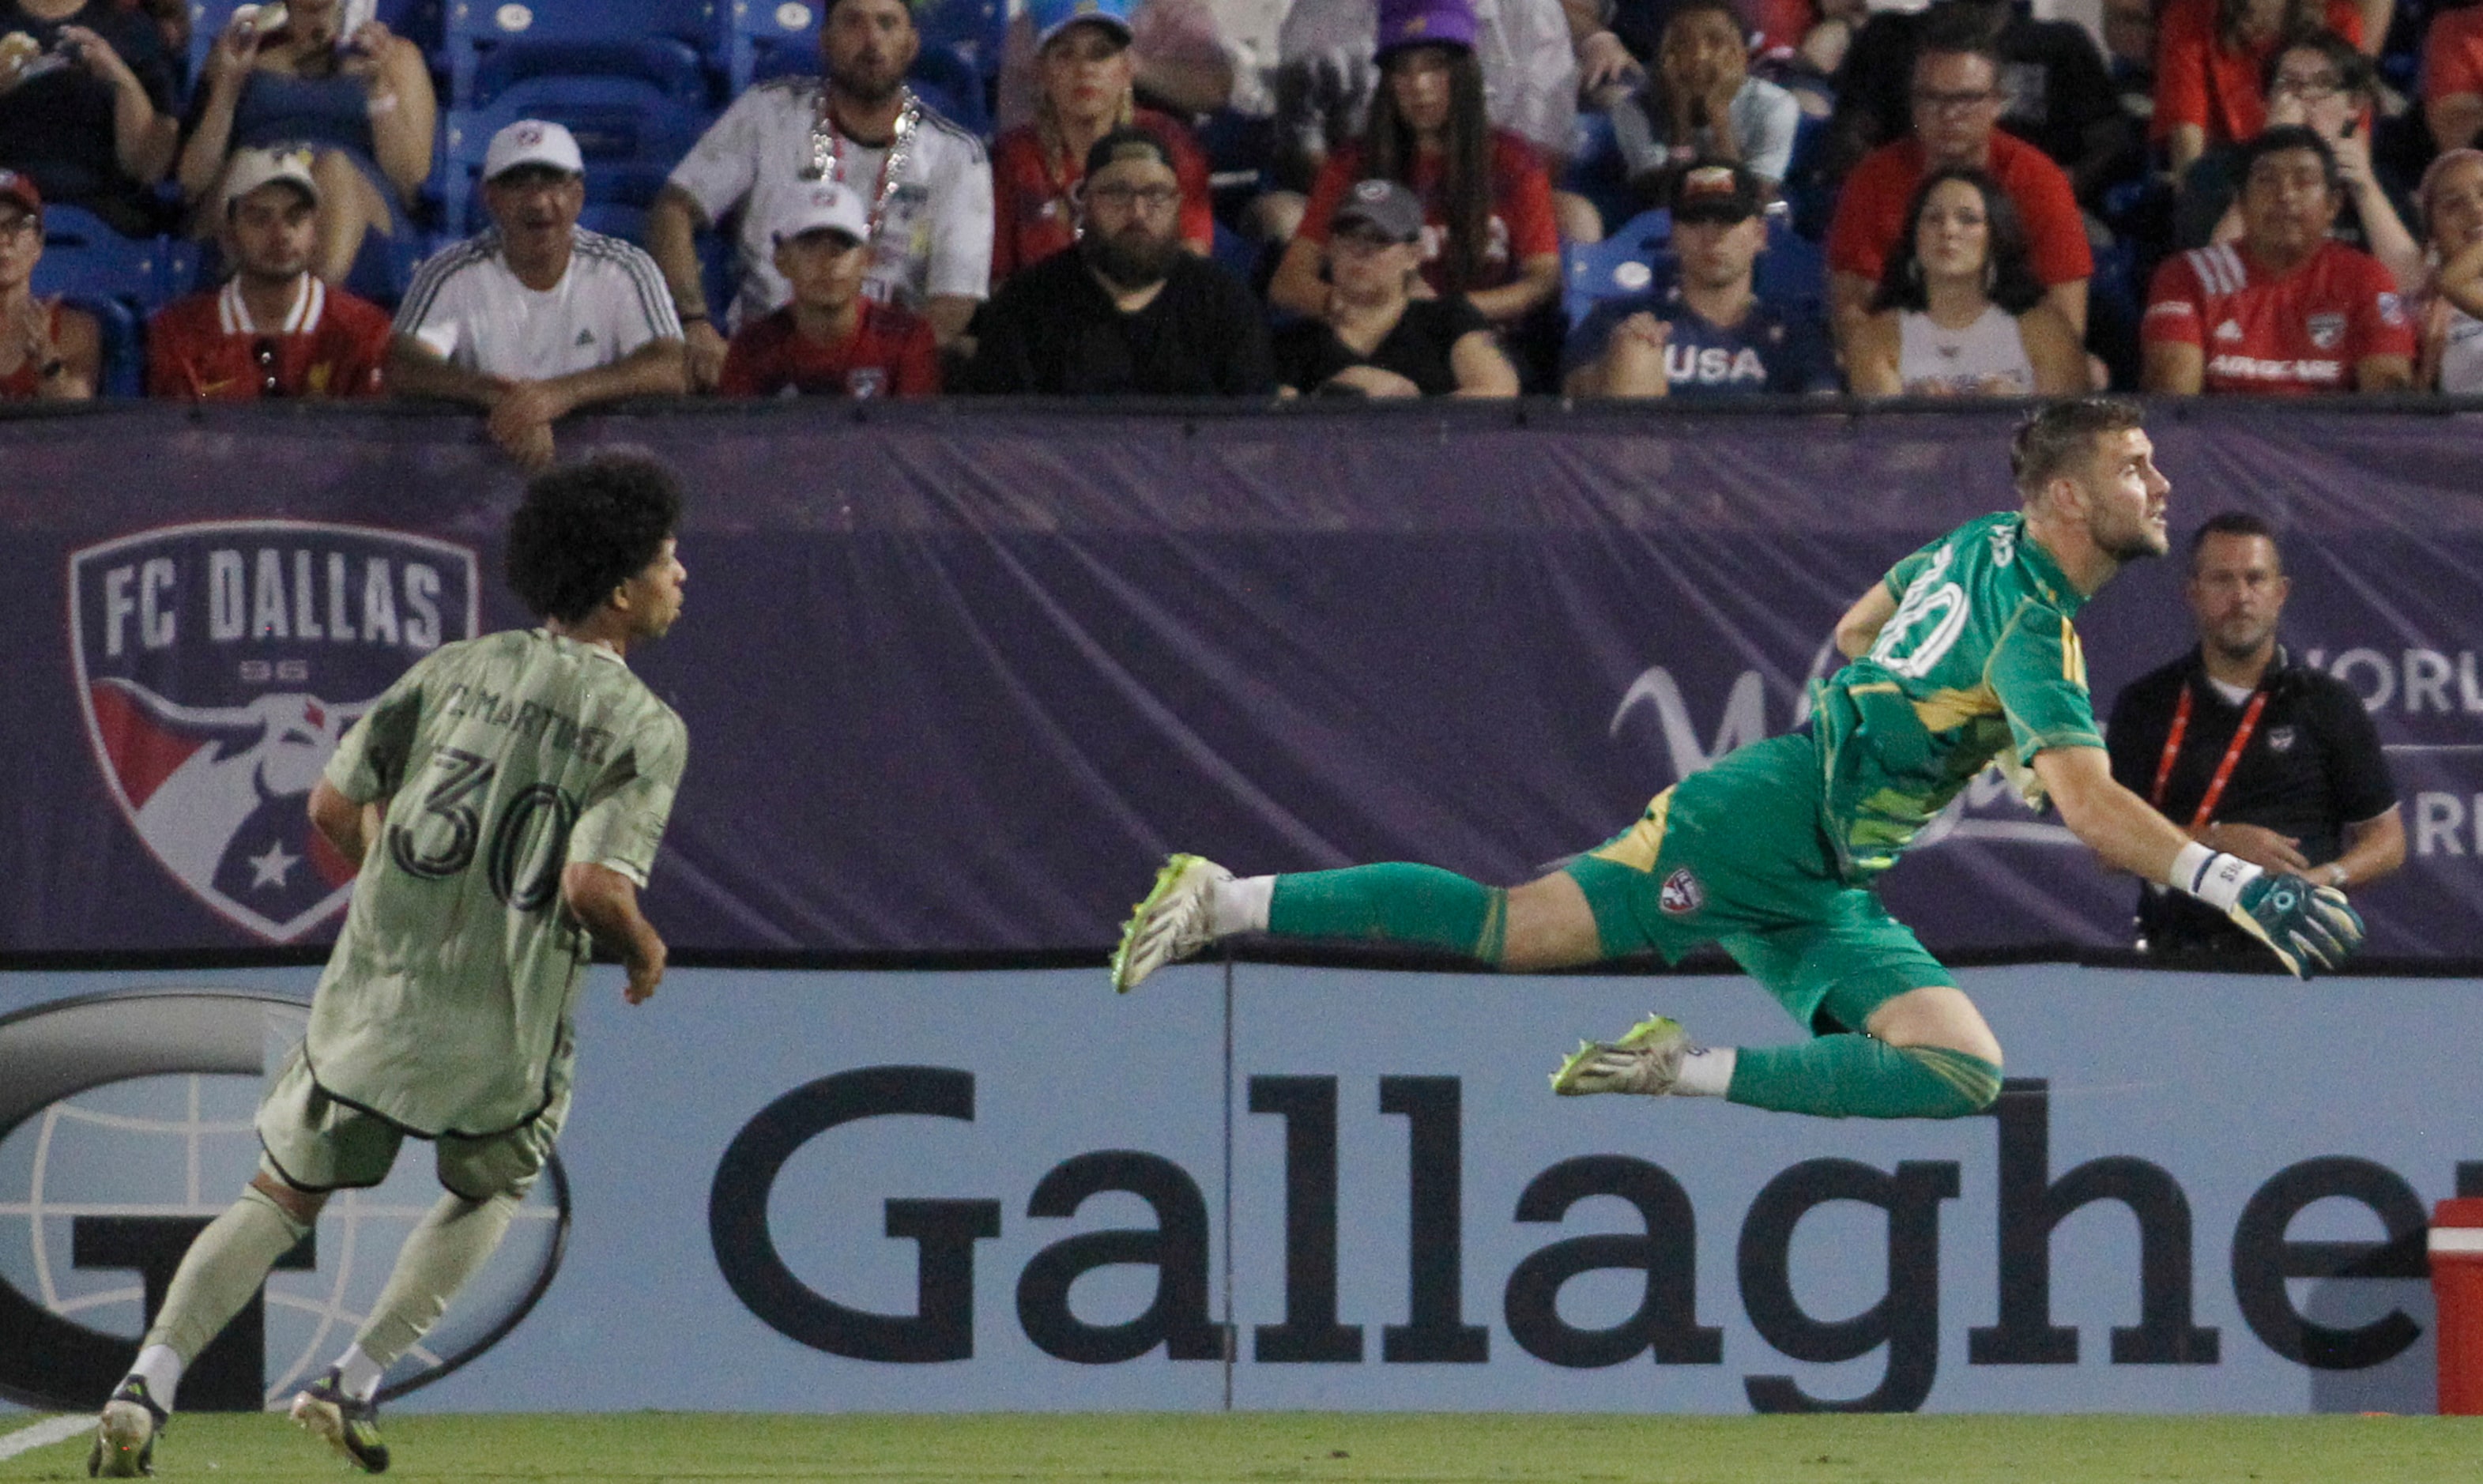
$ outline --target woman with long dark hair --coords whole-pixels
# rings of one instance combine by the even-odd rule
[[[2087,389],[2084,355],[2065,316],[2045,303],[2045,290],[2029,263],[2024,230],[2010,196],[1980,171],[1953,166],[1929,172],[1913,195],[1907,213],[1908,227],[1889,258],[1866,319],[1849,348],[1850,387],[1856,395],[1977,396],[2070,395]]]
[[[1468,0],[1387,0],[1381,5],[1377,58],[1382,75],[1361,144],[1332,153],[1314,185],[1301,229],[1288,248],[1269,287],[1269,298],[1278,307],[1312,316],[1324,312],[1330,289],[1322,278],[1329,223],[1350,188],[1360,179],[1393,179],[1412,189],[1426,208],[1424,280],[1433,294],[1463,294],[1494,323],[1510,324],[1556,298],[1560,287],[1559,244],[1548,174],[1539,155],[1522,136],[1491,127],[1484,104],[1482,68],[1475,55],[1476,23]]]

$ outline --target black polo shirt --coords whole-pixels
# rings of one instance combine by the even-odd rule
[[[2292,661],[2281,646],[2260,683],[2268,699],[2214,809],[2212,821],[2256,825],[2298,838],[2300,852],[2316,867],[2344,853],[2343,826],[2374,819],[2397,803],[2394,784],[2375,729],[2360,700],[2341,680]],[[2248,709],[2228,701],[2206,677],[2201,652],[2194,650],[2128,684],[2115,700],[2107,732],[2114,778],[2187,830]],[[2151,947],[2256,950],[2256,941],[2219,914],[2182,893],[2141,888],[2139,929]],[[2189,723],[2158,801],[2154,783],[2183,690],[2192,695]]]

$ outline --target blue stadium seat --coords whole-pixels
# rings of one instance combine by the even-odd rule
[[[1001,70],[1010,9],[1002,0],[927,0],[915,8],[924,52],[950,50],[984,79],[995,79]]]
[[[1781,308],[1807,307],[1810,311],[1824,314],[1827,291],[1827,271],[1824,249],[1819,243],[1800,234],[1783,213],[1769,216],[1767,248],[1753,266],[1753,290],[1760,298]]]
[[[454,234],[473,230],[483,224],[476,186],[489,142],[497,129],[523,118],[563,123],[576,137],[585,165],[588,200],[645,206],[709,122],[707,109],[678,100],[633,77],[547,75],[527,78],[507,88],[487,107],[447,112],[442,120],[442,165],[437,175],[445,227]]]
[[[788,73],[817,69],[817,37],[822,8],[814,0],[717,0],[717,30],[712,52],[725,80],[728,96],[737,96],[755,82]]]
[[[1670,253],[1671,220],[1669,210],[1656,208],[1639,213],[1600,244],[1562,244],[1562,307],[1568,326],[1573,329],[1601,302],[1644,291]]]
[[[144,356],[143,316],[120,299],[69,295],[66,302],[95,316],[98,325],[100,357],[97,395],[114,398],[137,398],[144,394]]]
[[[47,205],[43,215],[44,250],[29,286],[39,297],[58,296],[96,316],[102,336],[102,393],[109,396],[134,396],[140,393],[143,371],[142,328],[146,317],[174,294],[170,245],[164,238],[124,238],[91,213],[70,205]]]
[[[713,34],[705,0],[445,0],[441,61],[450,80],[446,107],[470,110],[494,102],[499,92],[532,77],[554,73],[631,76],[684,103],[704,103],[707,86],[698,49]]]

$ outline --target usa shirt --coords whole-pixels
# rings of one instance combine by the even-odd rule
[[[2293,395],[2353,389],[2358,363],[2371,356],[2414,357],[2416,334],[2390,271],[2370,255],[2331,240],[2293,269],[2278,276],[2256,264],[2240,243],[2219,244],[2182,253],[2164,262],[2155,274],[2142,329],[2142,343],[2183,343],[2201,347],[2204,359],[2203,390],[2211,393]]]
[[[1570,333],[1563,353],[1564,372],[1601,358],[1613,330],[1633,313],[1650,311],[1669,326],[1665,356],[1669,396],[1688,397],[1833,392],[1838,388],[1831,351],[1821,328],[1808,316],[1787,313],[1762,301],[1754,301],[1738,324],[1728,327],[1714,326],[1687,305],[1677,285],[1601,304]]]

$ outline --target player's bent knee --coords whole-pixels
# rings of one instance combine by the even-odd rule
[[[1915,1046],[1895,1048],[1928,1073],[1939,1084],[1933,1096],[1936,1106],[1927,1110],[1928,1116],[1949,1118],[1972,1116],[1989,1109],[2001,1091],[2002,1073],[1998,1061],[1941,1047]]]

